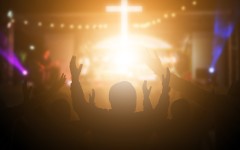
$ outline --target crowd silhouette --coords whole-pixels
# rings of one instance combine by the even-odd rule
[[[111,110],[97,108],[94,98],[98,96],[93,88],[86,101],[85,94],[80,79],[82,69],[83,65],[76,66],[76,56],[73,56],[70,63],[70,68],[72,80],[70,91],[71,91],[72,105],[63,97],[55,99],[54,96],[66,82],[66,77],[63,73],[59,79],[53,78],[51,82],[51,87],[47,87],[39,81],[35,83],[34,87],[28,85],[28,79],[24,79],[22,90],[24,100],[20,105],[10,108],[6,106],[2,97],[0,101],[0,118],[1,120],[0,149],[88,149],[109,149],[114,150],[131,149],[195,150],[197,149],[210,150],[240,149],[240,105],[239,101],[240,97],[240,83],[235,83],[229,90],[228,95],[220,95],[213,92],[205,91],[195,85],[176,76],[167,69],[163,68],[158,58],[149,58],[147,61],[149,67],[158,75],[162,78],[162,89],[158,91],[160,96],[156,107],[154,109],[151,103],[150,96],[152,87],[148,87],[147,80],[142,84],[143,99],[143,111],[136,113],[137,94],[136,90],[130,82],[124,81],[114,84],[109,91],[109,101],[111,105]],[[178,90],[185,97],[170,103],[170,89]],[[75,120],[71,120],[71,108],[73,108],[79,119]],[[193,103],[196,107],[192,107]]]

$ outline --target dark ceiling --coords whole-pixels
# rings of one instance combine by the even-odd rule
[[[69,13],[76,12],[74,13],[89,12],[104,12],[106,5],[111,4],[119,4],[121,0],[3,0],[0,7],[4,6],[4,9],[11,9],[18,13],[55,13]],[[191,10],[198,11],[212,11],[219,7],[230,10],[235,6],[239,6],[239,0],[197,0],[198,4],[195,8],[191,4],[193,0],[129,0],[129,4],[138,4],[143,6],[145,12],[166,11],[178,10],[183,5],[184,5]]]

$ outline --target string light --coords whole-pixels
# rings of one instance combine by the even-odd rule
[[[171,15],[174,19],[176,17],[176,13],[173,12]]]
[[[160,23],[161,21],[161,19],[157,19],[157,22]]]
[[[108,24],[104,24],[105,25],[103,26],[106,30],[108,28]]]
[[[168,13],[164,14],[164,18],[166,18],[166,19],[170,16],[167,14]]]
[[[38,26],[41,27],[42,26],[42,22],[38,22]]]
[[[52,28],[56,27],[55,26],[54,23],[51,23],[50,26]]]
[[[74,25],[72,24],[68,27],[70,27],[70,29],[74,29]]]
[[[181,9],[183,11],[187,10],[186,9],[186,6],[182,6]]]
[[[99,24],[98,27],[100,29],[104,28],[103,27],[102,24]]]
[[[88,30],[90,27],[89,25],[86,25],[85,28],[86,29]]]
[[[28,20],[25,20],[23,21],[24,25],[28,25],[29,24]]]
[[[192,5],[195,6],[197,5],[197,1],[192,1]]]
[[[63,28],[66,26],[62,23],[61,25],[60,23],[60,27]]]
[[[78,25],[78,29],[82,29],[82,25]]]
[[[95,24],[91,27],[94,29],[98,28],[97,27],[97,25]]]

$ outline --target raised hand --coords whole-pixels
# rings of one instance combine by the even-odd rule
[[[147,81],[145,80],[142,86],[142,87],[144,98],[149,98],[150,93],[151,93],[152,88],[151,85],[148,89],[147,85]]]
[[[72,80],[78,80],[81,72],[82,70],[83,64],[80,64],[79,68],[78,66],[77,68],[76,61],[76,56],[73,56],[70,63],[70,69],[72,77]]]
[[[147,81],[144,81],[143,85],[142,86],[143,93],[144,97],[143,104],[144,111],[152,111],[153,110],[150,99],[149,98],[150,93],[151,93],[152,88],[151,85],[148,89],[147,85]]]
[[[163,90],[162,88],[162,93],[166,94],[169,93],[170,89],[169,85],[170,81],[170,71],[168,67],[167,69],[166,74],[166,78],[163,74],[162,77],[162,84]]]
[[[145,61],[148,67],[154,72],[158,75],[160,76],[163,74],[164,66],[163,68],[162,63],[158,56],[157,52],[151,53],[148,51],[147,50],[144,54],[145,58]]]
[[[95,106],[95,91],[96,90],[92,89],[92,93],[89,94],[89,101],[90,105]]]
[[[66,76],[63,72],[59,80],[58,79],[58,83],[57,83],[59,87],[62,87],[66,82]]]
[[[169,99],[169,93],[170,89],[169,85],[170,81],[170,71],[171,70],[167,69],[166,74],[166,76],[162,75],[162,93],[159,99],[159,101],[157,105],[156,109],[159,114],[160,118],[165,119],[167,118],[168,114],[168,110],[170,102]]]

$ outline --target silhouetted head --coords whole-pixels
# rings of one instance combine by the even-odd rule
[[[71,111],[71,109],[68,102],[64,99],[59,99],[55,101],[51,104],[50,108],[50,112],[53,120],[55,121],[62,122],[66,122],[70,121]]]
[[[111,87],[109,94],[109,100],[111,104],[112,109],[113,111],[122,112],[134,112],[136,108],[136,91],[134,87],[133,87],[131,83],[125,81],[116,84]]]
[[[180,100],[177,100],[172,104],[171,109],[172,116],[174,120],[180,120],[178,121],[189,119],[190,114],[188,113],[190,113],[190,109],[189,104],[187,101],[188,100],[182,99],[178,99]]]

